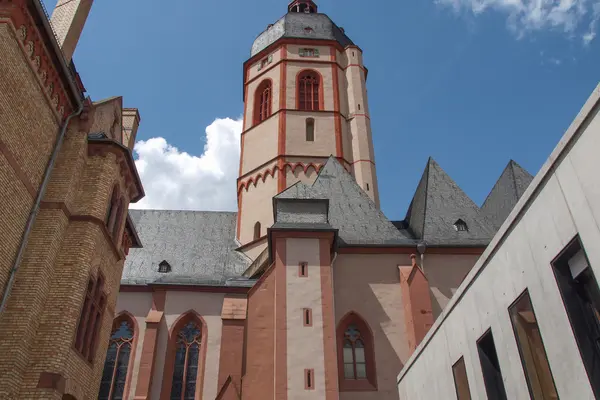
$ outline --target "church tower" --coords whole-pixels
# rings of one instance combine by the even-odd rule
[[[293,0],[288,7],[288,13],[261,33],[253,43],[250,58],[244,64],[244,115],[239,176],[237,181],[238,199],[238,217],[237,238],[246,254],[253,259],[266,247],[266,229],[273,224],[272,197],[299,181],[311,183],[331,154],[346,168],[375,203],[379,205],[378,190],[366,87],[367,70],[363,63],[362,50],[326,15],[318,12],[318,6],[311,0]]]

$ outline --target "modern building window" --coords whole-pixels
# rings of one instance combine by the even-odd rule
[[[600,291],[595,277],[584,249],[577,236],[552,263],[554,273],[561,295],[588,377],[596,398],[600,398]]]
[[[189,321],[177,332],[176,343],[176,349],[172,379],[171,387],[170,400],[192,400],[196,399],[196,386],[198,378],[198,369],[200,358],[200,352],[202,336],[201,326],[195,321]]]
[[[267,80],[262,81],[256,90],[255,95],[254,118],[254,124],[257,124],[267,119],[271,115],[272,105],[272,87],[271,80],[265,79]]]
[[[458,400],[471,400],[471,398],[469,386],[464,359],[462,356],[452,367],[453,374],[457,397]]]
[[[320,86],[320,76],[314,71],[305,71],[300,73],[298,77],[297,87],[298,109],[300,110],[313,111],[320,110],[320,92],[319,94]]]
[[[507,397],[503,381],[492,332],[489,329],[477,342],[478,351],[487,395],[489,400],[507,400]]]
[[[261,236],[261,226],[260,222],[256,222],[254,226],[254,229],[253,240],[258,240]]]
[[[526,291],[509,307],[509,312],[513,327],[531,397],[535,400],[557,399],[558,397],[537,322],[528,291]]]
[[[340,390],[346,391],[359,390],[376,390],[376,379],[374,353],[372,334],[370,329],[364,320],[356,314],[352,312],[347,315],[340,323],[337,330],[338,352],[338,366],[340,385]]]
[[[104,292],[104,278],[100,275],[95,279],[91,278],[88,283],[85,298],[78,325],[75,342],[75,349],[87,360],[91,362],[95,353],[96,344],[101,323],[103,313],[106,303],[106,296]]]
[[[314,141],[315,121],[313,118],[307,118],[306,121],[306,141]]]
[[[124,315],[117,318],[113,323],[112,333],[110,339],[103,371],[99,393],[98,400],[121,400],[127,398],[126,387],[130,365],[134,336],[134,323],[128,315]]]

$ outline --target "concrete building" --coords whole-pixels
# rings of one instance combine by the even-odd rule
[[[597,176],[600,169],[600,160],[597,155],[600,149],[600,87],[598,85],[555,149],[419,346],[404,366],[398,377],[399,398],[404,399],[594,399],[600,398],[600,348],[597,343],[600,332],[600,292],[596,275],[600,274],[600,183]]]
[[[300,399],[398,399],[397,374],[467,275],[533,177],[511,160],[481,208],[474,203],[432,158],[428,160],[404,221],[390,221],[379,209],[378,188],[362,49],[311,0],[293,0],[286,14],[257,36],[243,70],[244,123],[238,176],[238,212],[155,210],[125,212],[129,205],[144,196],[131,153],[141,117],[136,109],[124,108],[122,97],[91,101],[71,59],[92,4],[91,0],[59,0],[50,20],[38,0],[0,0],[0,222],[3,235],[0,244],[0,399],[8,399]]]

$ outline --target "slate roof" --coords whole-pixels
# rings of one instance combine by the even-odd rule
[[[338,246],[365,245],[415,245],[414,240],[409,236],[408,232],[399,230],[390,222],[352,177],[332,155],[328,160],[311,186],[300,182],[296,183],[275,197],[275,203],[280,199],[295,199],[299,200],[314,199],[329,199],[328,221],[329,229],[338,229]],[[322,225],[321,229],[328,227]]]
[[[432,158],[429,158],[425,169],[408,210],[405,221],[416,239],[423,240],[429,245],[452,246],[484,246],[488,244],[495,232],[486,220],[479,208],[459,187]],[[468,231],[458,231],[454,225],[459,219],[467,223]]]
[[[253,282],[239,277],[250,264],[251,260],[241,253],[236,251],[235,232],[237,213],[230,212],[179,211],[165,210],[130,210],[130,214],[144,247],[140,249],[131,249],[126,259],[121,284],[172,284],[228,286],[251,286]],[[158,266],[164,259],[173,267],[170,273],[158,273]]]
[[[290,12],[271,25],[256,38],[252,46],[251,52],[251,56],[254,56],[276,41],[282,38],[292,38],[315,39],[334,40],[344,47],[354,44],[345,34],[326,14],[318,13],[302,13]]]
[[[510,161],[482,205],[481,210],[495,230],[498,230],[534,178],[515,161],[511,160]]]

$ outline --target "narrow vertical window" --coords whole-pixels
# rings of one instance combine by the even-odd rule
[[[359,112],[361,110],[361,106],[359,102],[358,107]]]
[[[257,124],[267,119],[271,115],[272,93],[272,86],[270,80],[264,80],[258,87],[255,93],[254,120],[254,124]]]
[[[366,190],[369,191],[370,190],[369,183],[366,183]]]
[[[596,398],[600,398],[600,340],[600,289],[584,249],[577,236],[552,263],[554,273],[576,341],[583,362],[591,385]]]
[[[115,224],[116,218],[116,213],[118,205],[119,197],[119,192],[118,187],[119,186],[115,185],[112,192],[108,207],[105,221],[105,225],[110,233],[112,232]]]
[[[125,390],[131,356],[134,333],[133,323],[127,317],[115,319],[108,348],[102,376],[98,400],[121,400],[126,398]]]
[[[531,397],[535,400],[553,399],[557,399],[558,397],[537,322],[528,292],[526,290],[509,309],[509,312],[513,327]]]
[[[493,337],[491,330],[488,330],[477,342],[478,351],[487,395],[489,400],[507,400],[507,396],[505,390],[501,371]]]
[[[303,325],[308,327],[312,326],[312,310],[307,308],[306,308],[304,309],[303,310]]]
[[[75,348],[87,361],[92,361],[95,351],[97,340],[98,332],[100,328],[102,315],[105,307],[106,299],[104,292],[104,280],[101,275],[96,279],[89,280],[77,330],[75,342]]]
[[[261,226],[260,222],[256,222],[254,226],[254,233],[253,237],[255,241],[256,240],[260,239],[261,235]]]
[[[201,341],[201,330],[199,324],[194,321],[190,321],[180,329],[177,334],[175,360],[171,387],[170,400],[194,400],[196,397],[196,389],[198,370]]]
[[[113,226],[111,234],[112,234],[113,240],[117,241],[116,243],[118,243],[117,239],[118,239],[120,230],[123,220],[124,203],[123,197],[121,197],[118,202],[118,204],[115,211],[115,214]]]
[[[471,400],[470,390],[469,387],[465,364],[463,356],[452,366],[453,374],[457,397],[458,400]]]
[[[308,266],[306,262],[301,262],[299,265],[299,277],[307,277],[308,275]]]
[[[319,98],[320,82],[319,75],[313,71],[303,71],[298,77],[297,88],[298,108],[299,110],[316,111],[320,109]]]
[[[312,369],[305,369],[305,389],[310,390],[314,389],[315,388],[314,381],[314,370]]]
[[[314,141],[315,122],[313,118],[307,118],[306,121],[306,141]]]

